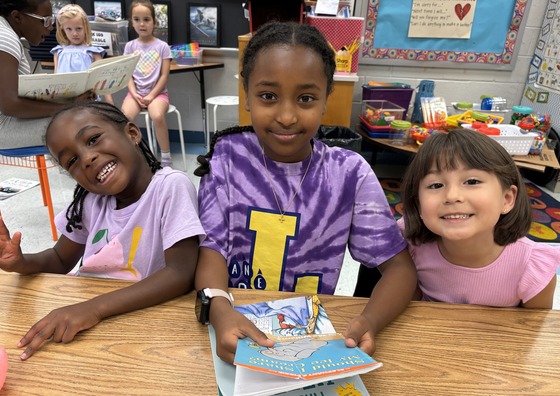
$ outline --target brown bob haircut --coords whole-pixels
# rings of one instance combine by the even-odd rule
[[[468,129],[456,129],[445,133],[435,133],[427,139],[407,168],[403,179],[402,188],[405,232],[405,238],[415,245],[435,241],[437,236],[426,227],[420,217],[418,194],[420,183],[434,166],[439,171],[454,170],[463,165],[467,168],[485,171],[496,175],[504,190],[516,185],[518,191],[514,206],[510,212],[500,216],[494,230],[494,241],[499,245],[504,246],[526,235],[530,229],[532,218],[531,206],[524,182],[515,163],[512,158],[500,144],[491,138],[479,132]]]

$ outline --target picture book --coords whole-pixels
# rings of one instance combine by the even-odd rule
[[[357,347],[351,348],[346,346],[342,334],[324,334],[320,335],[290,336],[278,338],[274,337],[275,343],[273,347],[261,347],[249,338],[239,339],[234,361],[236,369],[234,396],[244,396],[273,394],[301,388],[307,385],[328,380],[337,380],[354,375],[363,374],[378,368],[382,365]]]
[[[92,63],[86,71],[63,73],[19,75],[19,96],[39,100],[64,102],[91,89],[99,95],[112,94],[126,87],[133,73],[140,56],[139,53],[106,58]]]
[[[216,355],[215,334],[213,328],[209,325],[209,331],[217,382],[220,395],[226,396],[243,395],[275,395],[281,393],[286,396],[302,396],[317,392],[324,395],[339,395],[343,394],[360,395],[369,395],[359,375],[354,373],[340,374],[337,379],[318,377],[309,380],[291,379],[277,375],[254,371],[241,366],[234,366],[223,361]],[[312,335],[335,335],[335,330],[325,311],[317,295],[311,295],[244,305],[234,308],[250,319],[259,329],[275,340],[284,340],[293,337],[306,337]],[[258,382],[244,377],[247,370],[251,376],[258,375]]]
[[[17,178],[10,178],[0,182],[0,201],[14,196],[19,193],[36,186],[40,184],[38,181],[29,180]]]
[[[280,393],[273,393],[274,395],[291,396],[308,396],[312,395],[335,396],[369,396],[369,393],[359,375],[352,375],[341,379],[329,380],[316,383],[305,383],[304,386],[294,390]],[[236,366],[225,362],[218,357],[216,353],[216,342],[215,333],[213,327],[209,324],[209,332],[216,378],[218,386],[218,396],[233,396],[235,384]],[[255,393],[261,395],[264,393],[261,388]]]

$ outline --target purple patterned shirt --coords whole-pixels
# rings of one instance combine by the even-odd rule
[[[307,168],[309,159],[296,163],[275,162],[267,158],[270,181],[264,167],[261,148],[255,133],[246,132],[223,136],[216,145],[210,162],[212,171],[202,178],[199,191],[199,203],[202,223],[208,238],[200,245],[216,250],[225,257],[228,267],[230,287],[235,287],[313,293],[333,294],[340,274],[347,245],[353,258],[371,268],[381,264],[406,248],[406,244],[393,217],[382,189],[370,166],[359,154],[337,147],[329,147],[317,140],[313,141],[313,160],[303,184],[282,222],[271,184],[271,180],[283,211],[295,193]]]

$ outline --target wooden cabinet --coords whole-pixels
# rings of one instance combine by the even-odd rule
[[[358,77],[354,75],[348,76],[335,76],[333,91],[330,95],[327,101],[327,107],[324,115],[321,121],[322,125],[332,125],[350,127],[353,94],[355,81],[358,81]],[[250,113],[245,110],[245,100],[246,96],[243,86],[241,75],[239,75],[238,89],[239,93],[239,125],[251,125]],[[239,54],[239,72],[241,72],[241,63],[244,50],[252,34],[238,36]]]

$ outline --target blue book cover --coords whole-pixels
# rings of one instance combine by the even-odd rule
[[[339,334],[330,334],[328,335],[315,335],[283,337],[271,337],[275,342],[274,347],[262,347],[249,338],[239,339],[234,362],[238,369],[242,367],[258,372],[262,372],[295,379],[307,380],[317,378],[339,378],[353,374],[365,373],[381,366],[377,361],[357,347],[350,348],[345,345],[344,337]]]
[[[359,375],[361,371],[330,374],[326,376],[315,376],[309,379],[290,378],[283,376],[256,371],[224,362],[216,354],[215,335],[211,325],[209,331],[219,395],[228,396],[261,396],[282,394],[282,396],[307,396],[315,393],[325,395],[340,395],[365,396],[369,394]],[[340,339],[341,335],[337,334],[322,305],[317,295],[310,295],[237,306],[235,308],[253,322],[260,330],[264,332],[277,343],[282,342],[289,342],[293,337],[301,339],[310,336],[324,336],[331,334],[330,338]],[[363,373],[372,370],[382,365],[364,353],[367,357],[375,362],[373,367],[364,368]],[[343,338],[342,343],[344,351],[353,349],[345,347]],[[245,341],[251,342],[250,338]],[[359,353],[363,352],[357,348]]]

